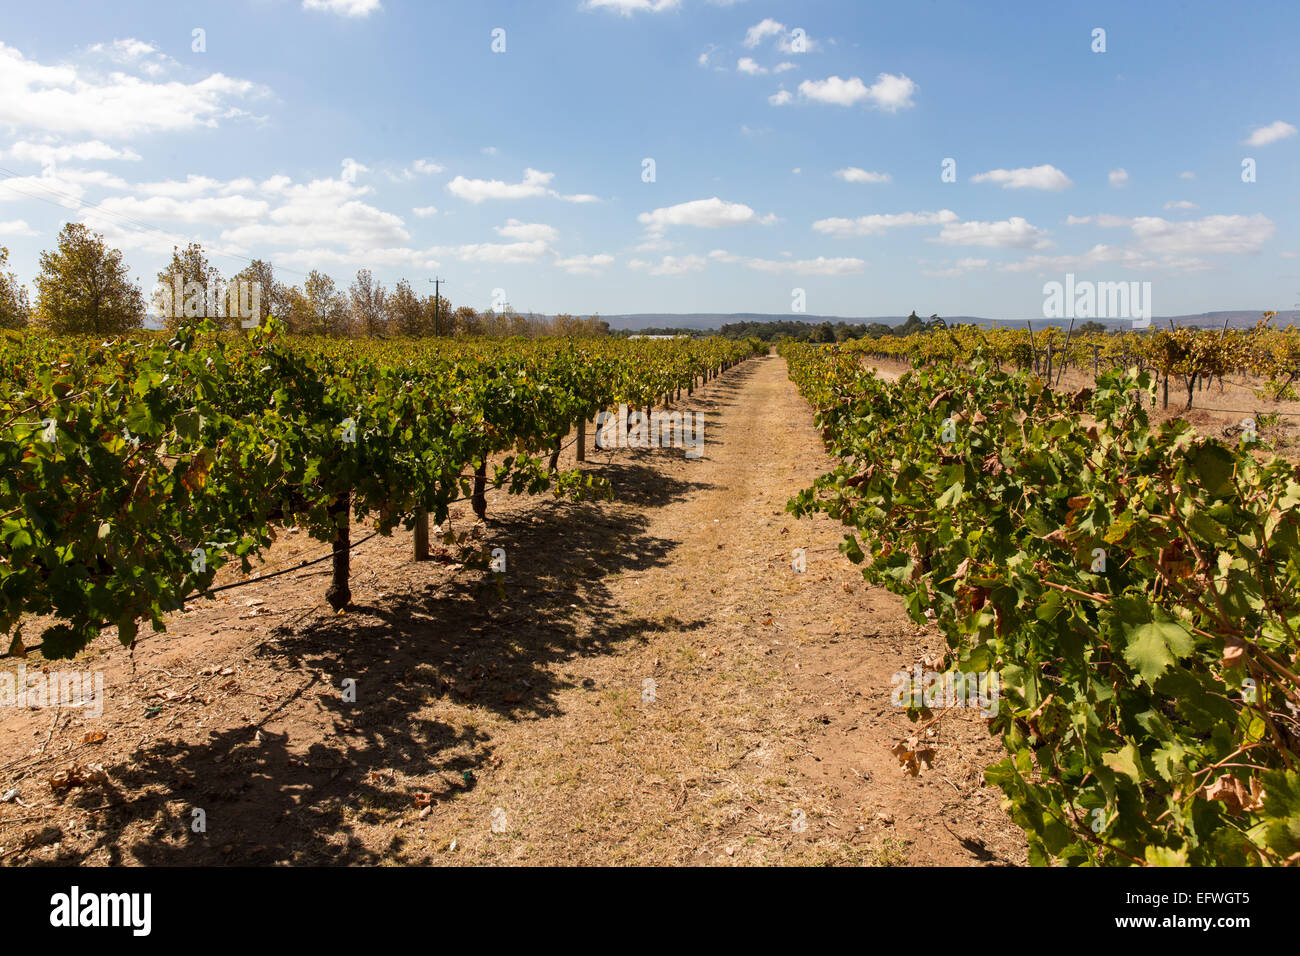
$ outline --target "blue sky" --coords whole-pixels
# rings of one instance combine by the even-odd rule
[[[1167,2],[1082,4],[721,0],[540,0],[420,3],[403,0],[229,0],[220,4],[44,2],[10,6],[0,27],[0,238],[20,279],[30,282],[63,221],[86,221],[119,246],[147,289],[175,243],[199,240],[226,276],[255,256],[272,260],[282,281],[297,282],[318,267],[346,286],[361,266],[389,284],[408,276],[422,293],[437,274],[453,304],[489,308],[496,289],[521,312],[790,312],[799,288],[809,313],[857,316],[926,313],[1021,317],[1041,314],[1044,283],[1072,272],[1082,279],[1151,281],[1156,315],[1231,309],[1291,309],[1300,298],[1299,4]],[[1093,52],[1095,28],[1105,29],[1105,52]],[[1254,160],[1255,182],[1243,182],[1243,160]],[[950,157],[957,181],[940,179]]]

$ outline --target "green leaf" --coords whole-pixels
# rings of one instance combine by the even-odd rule
[[[1231,479],[1235,469],[1236,461],[1232,453],[1220,444],[1205,442],[1188,451],[1188,462],[1204,488],[1211,495],[1217,497],[1223,496],[1231,491]]]
[[[1146,846],[1144,856],[1148,865],[1160,867],[1183,867],[1188,866],[1186,849],[1173,849],[1165,847]]]
[[[1102,758],[1105,765],[1116,772],[1128,777],[1135,782],[1141,782],[1142,774],[1139,766],[1140,754],[1134,744],[1130,743],[1117,751],[1104,754]]]
[[[936,501],[936,508],[940,510],[946,510],[950,509],[960,502],[963,494],[963,486],[962,482],[958,481],[952,484]]]
[[[1153,684],[1178,658],[1190,655],[1195,645],[1191,635],[1182,625],[1172,621],[1154,621],[1140,626],[1130,634],[1128,646],[1124,649],[1124,658],[1135,669],[1148,684]]]

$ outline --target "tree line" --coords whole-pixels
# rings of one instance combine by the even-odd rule
[[[157,284],[148,296],[132,281],[121,252],[81,223],[66,223],[59,235],[56,250],[41,252],[34,303],[14,273],[6,271],[8,250],[0,246],[0,328],[15,329],[31,326],[59,334],[117,334],[144,327],[150,305],[166,329],[206,318],[226,330],[260,323],[272,314],[294,334],[394,336],[459,335],[506,336],[607,335],[610,326],[598,317],[521,315],[510,308],[480,312],[469,306],[454,307],[444,296],[419,295],[405,278],[389,290],[367,269],[358,270],[355,280],[344,290],[320,270],[311,270],[300,285],[278,281],[272,263],[258,258],[227,279],[210,263],[200,243],[175,248],[170,263],[157,274]]]
[[[719,332],[724,338],[739,339],[754,337],[764,341],[779,341],[785,339],[802,342],[823,343],[843,342],[865,337],[894,335],[901,336],[929,329],[945,327],[942,319],[933,314],[929,320],[921,319],[914,310],[906,321],[899,325],[890,325],[884,322],[856,323],[822,321],[817,324],[794,320],[764,321],[747,321],[724,324]]]

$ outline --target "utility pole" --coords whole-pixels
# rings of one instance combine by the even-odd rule
[[[439,278],[435,278],[428,280],[435,282],[435,304],[434,308],[435,336],[439,335],[439,319],[440,295],[439,291],[441,281],[446,281]]]

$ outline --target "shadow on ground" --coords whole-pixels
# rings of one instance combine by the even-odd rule
[[[129,758],[106,764],[108,787],[74,791],[67,801],[90,812],[83,831],[55,861],[66,866],[106,847],[111,862],[155,865],[292,864],[374,864],[400,855],[404,863],[431,862],[429,847],[407,847],[399,829],[387,847],[366,846],[356,833],[359,823],[381,823],[413,808],[416,788],[394,783],[391,772],[419,779],[420,799],[436,804],[471,789],[493,752],[492,740],[468,719],[458,727],[427,716],[439,699],[525,721],[558,714],[557,693],[574,685],[556,665],[582,655],[598,655],[665,629],[699,630],[706,620],[630,619],[620,614],[606,583],[616,575],[667,565],[678,542],[648,534],[648,515],[711,486],[662,474],[647,459],[682,451],[661,449],[588,464],[612,480],[616,503],[547,501],[491,515],[480,545],[505,549],[508,570],[501,578],[484,571],[460,571],[452,581],[432,563],[398,563],[359,593],[349,613],[276,633],[262,642],[250,660],[259,675],[257,697],[230,682],[221,689],[243,719],[226,712],[204,729],[191,725],[172,739],[156,737]],[[705,400],[695,396],[678,406],[706,412],[706,440],[712,445],[723,435],[719,398],[738,385],[723,380]],[[124,826],[150,820],[149,833],[127,837]],[[195,808],[205,814],[206,832],[194,832]],[[355,703],[344,700],[345,680],[355,681]],[[52,843],[62,839],[57,826],[37,842]]]

